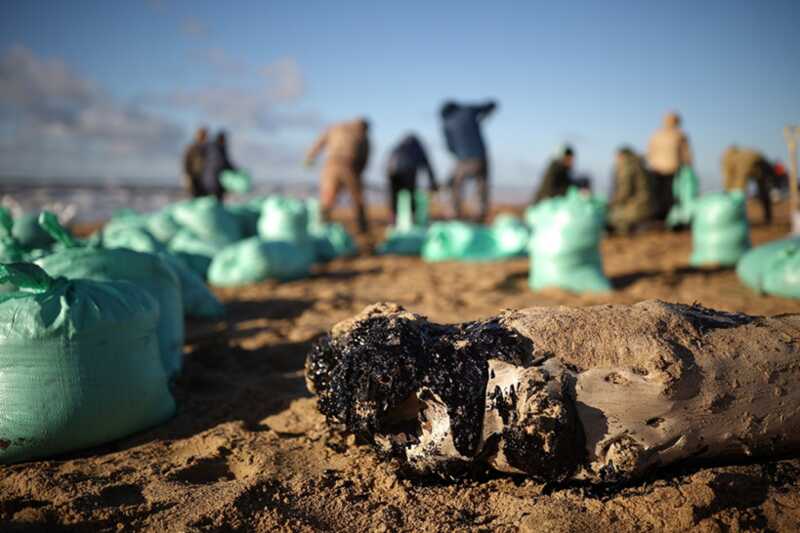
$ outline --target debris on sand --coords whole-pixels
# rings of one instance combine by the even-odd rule
[[[800,378],[800,314],[766,318],[714,311],[702,307],[649,301],[634,305],[608,305],[585,308],[534,308],[506,312],[485,320],[454,325],[437,325],[394,304],[377,304],[333,328],[330,335],[318,341],[306,359],[307,388],[319,396],[318,407],[327,419],[373,444],[383,456],[396,458],[416,473],[452,476],[487,467],[502,472],[524,474],[543,481],[582,479],[598,482],[617,482],[637,478],[654,469],[678,462],[774,455],[800,450],[800,390],[793,386]]]

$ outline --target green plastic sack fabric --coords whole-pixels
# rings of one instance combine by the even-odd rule
[[[234,243],[242,238],[241,230],[238,219],[227,211],[222,203],[213,197],[203,197],[174,204],[167,210],[173,219],[183,229],[174,235],[173,240],[184,234],[186,229],[201,240],[225,245]]]
[[[699,179],[690,166],[683,166],[673,181],[672,192],[675,199],[675,203],[668,214],[666,222],[668,227],[675,227],[688,225],[691,221],[692,210],[692,206],[699,194]]]
[[[747,217],[745,195],[740,191],[733,191],[703,195],[693,203],[692,214],[692,227],[693,249],[690,260],[691,266],[706,266],[711,265],[734,266],[750,247],[749,228]]]
[[[508,257],[523,256],[527,254],[528,243],[530,239],[530,232],[526,225],[518,218],[508,213],[504,213],[497,216],[494,220],[491,227],[492,235],[495,245],[498,257]]]
[[[429,225],[430,197],[428,192],[423,189],[418,189],[414,190],[416,209],[414,213],[414,221],[417,227],[426,227]]]
[[[267,241],[254,237],[228,246],[216,255],[209,269],[209,282],[214,285],[224,287],[236,286],[271,279],[286,281],[307,277],[314,260],[314,248],[312,242],[294,243],[283,241]]]
[[[53,238],[39,226],[38,220],[40,213],[36,212],[29,212],[18,217],[14,220],[12,232],[13,237],[24,247],[30,249],[40,249],[49,248],[54,242]]]
[[[322,221],[318,200],[312,198],[305,200],[306,210],[308,218],[307,231],[314,243],[316,262],[327,262],[340,257],[354,256],[357,252],[357,245],[351,236],[340,223],[326,223]]]
[[[353,239],[341,224],[337,223],[328,223],[312,234],[315,256],[317,262],[327,262],[340,257],[349,257],[357,254],[357,247]]]
[[[266,200],[266,197],[260,197],[244,203],[236,204],[227,204],[224,208],[237,219],[240,227],[243,239],[258,235],[258,222],[260,217],[263,204]]]
[[[171,268],[158,256],[124,249],[73,248],[52,254],[38,260],[37,264],[52,276],[64,276],[70,279],[89,279],[99,281],[112,281],[123,280],[131,282],[145,290],[158,301],[160,311],[157,332],[163,365],[168,376],[176,375],[181,370],[184,336],[184,326],[183,311],[179,280]]]
[[[0,439],[0,463],[5,464],[50,456],[106,443],[163,422],[175,413],[175,406],[160,359],[156,331],[159,310],[157,302],[146,292],[126,281],[102,282],[86,280],[53,279],[33,264],[0,264],[0,282],[12,282],[20,290],[0,296]]]
[[[51,236],[66,247],[62,250],[39,259],[36,263],[52,276],[64,276],[71,279],[89,279],[103,281],[123,280],[132,282],[151,294],[159,304],[160,312],[158,324],[158,336],[162,361],[168,376],[176,375],[181,370],[184,336],[183,309],[179,281],[172,269],[157,255],[137,252],[125,249],[104,249],[81,246],[58,222],[55,216],[51,213],[44,212],[40,217],[40,224]]]
[[[428,229],[419,227],[412,228],[414,229],[403,231],[398,231],[394,228],[388,228],[384,242],[380,243],[376,250],[378,254],[383,255],[420,256],[427,237]]]
[[[408,190],[401,190],[398,194],[395,225],[387,229],[385,241],[376,248],[378,253],[384,255],[395,255],[420,256],[428,234],[428,227],[416,224],[412,209],[411,194]]]
[[[181,226],[176,222],[171,213],[167,211],[161,211],[145,216],[144,228],[151,233],[154,238],[164,245],[168,244],[180,230]]]
[[[492,230],[485,226],[459,221],[435,222],[428,230],[421,254],[425,261],[433,262],[453,260],[466,261],[491,261],[505,258],[499,252]]]
[[[112,228],[110,231],[105,229],[101,232],[99,232],[100,238],[98,242],[102,247],[111,249],[116,248],[124,248],[140,252],[153,253],[160,253],[166,251],[166,247],[147,230],[142,226],[130,226],[124,227]]]
[[[800,237],[795,237],[772,242],[756,247],[745,253],[737,265],[736,270],[739,277],[747,286],[759,292],[790,298],[800,298]]]
[[[180,259],[171,253],[144,228],[132,227],[127,229],[120,229],[108,235],[97,244],[109,249],[122,248],[145,253],[151,253],[160,257],[175,274],[179,282],[184,314],[189,317],[214,319],[224,316],[225,312],[224,306],[208,288],[201,277],[191,269]]]
[[[26,261],[27,251],[13,235],[13,220],[8,210],[4,207],[0,207],[0,262],[6,263],[13,262]]]
[[[298,199],[275,195],[269,197],[264,203],[258,225],[258,234],[262,239],[270,241],[282,241],[298,243],[309,239],[308,226],[309,215],[306,203]]]
[[[167,249],[183,262],[190,269],[203,279],[207,278],[208,269],[214,256],[221,250],[231,244],[224,241],[218,242],[204,239],[196,235],[189,230],[183,229],[170,242]]]
[[[546,200],[528,209],[526,216],[533,229],[529,247],[531,262],[529,285],[534,291],[549,287],[556,287],[575,292],[604,292],[611,289],[611,285],[603,273],[602,259],[599,250],[599,243],[605,227],[606,205],[601,200],[583,195],[571,188],[567,195]]]
[[[251,190],[252,182],[251,176],[245,170],[226,170],[221,173],[220,180],[222,187],[229,192],[243,194],[248,192]]]

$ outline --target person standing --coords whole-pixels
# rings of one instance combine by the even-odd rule
[[[336,124],[327,129],[316,141],[307,153],[305,165],[311,166],[323,149],[327,149],[327,157],[321,173],[320,184],[320,198],[321,214],[324,220],[329,220],[331,212],[342,189],[347,189],[354,204],[359,232],[367,234],[368,226],[363,190],[362,174],[368,162],[370,149],[368,135],[369,125],[367,119],[360,118]]]
[[[724,187],[726,191],[740,190],[747,193],[748,180],[753,180],[757,188],[757,195],[762,207],[764,220],[768,225],[772,220],[772,210],[771,191],[778,183],[778,177],[774,168],[761,153],[753,149],[729,146],[723,154],[721,163],[724,180]]]
[[[572,172],[575,154],[573,149],[570,145],[566,145],[560,149],[558,155],[549,164],[543,176],[539,187],[533,198],[532,203],[535,204],[549,198],[565,195],[570,186],[575,185],[575,181],[572,176]]]
[[[201,127],[196,131],[193,142],[185,149],[183,160],[183,168],[184,186],[191,197],[197,197],[205,195],[202,183],[207,149],[206,144],[208,140],[208,132],[205,127]]]
[[[652,216],[654,201],[651,178],[641,158],[629,147],[623,147],[617,152],[612,195],[609,204],[609,224],[613,230],[623,234],[628,234],[634,231],[636,227],[649,220]]]
[[[485,222],[489,209],[489,179],[488,156],[480,126],[481,122],[498,107],[496,101],[488,101],[479,105],[463,105],[449,100],[442,107],[440,112],[443,123],[444,134],[448,150],[456,157],[457,162],[451,178],[454,211],[457,218],[461,218],[463,188],[468,177],[474,179],[477,185],[480,203],[479,220]]]
[[[649,142],[647,153],[647,163],[652,176],[657,204],[654,215],[656,219],[665,220],[674,202],[672,187],[673,180],[679,169],[684,165],[691,166],[692,162],[692,156],[688,138],[681,128],[681,118],[676,112],[670,112],[664,118],[663,126],[654,133]]]
[[[202,179],[203,195],[211,195],[216,197],[219,201],[223,201],[225,192],[220,179],[222,173],[226,170],[235,170],[234,166],[229,159],[227,147],[227,140],[225,132],[220,131],[213,142],[207,144],[205,165]]]
[[[417,186],[417,175],[420,170],[424,170],[428,175],[430,191],[439,190],[435,175],[424,148],[418,138],[412,134],[408,134],[392,149],[387,166],[387,174],[389,185],[389,206],[394,220],[397,213],[397,198],[400,191],[405,190],[411,192],[412,206],[412,212],[416,212],[416,202],[414,192]]]

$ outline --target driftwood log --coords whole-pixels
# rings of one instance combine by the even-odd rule
[[[371,442],[384,455],[397,458],[415,472],[448,476],[488,467],[504,472],[525,474],[546,481],[586,479],[600,483],[631,480],[659,467],[683,461],[736,459],[748,456],[768,457],[800,451],[800,314],[767,318],[720,312],[701,307],[650,301],[631,306],[607,305],[585,308],[553,307],[508,311],[490,319],[456,325],[437,325],[394,304],[377,304],[337,326],[314,346],[306,362],[307,383],[328,421]]]

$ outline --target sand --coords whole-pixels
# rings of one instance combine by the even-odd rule
[[[502,475],[448,482],[404,478],[394,464],[381,462],[369,447],[329,430],[304,384],[303,363],[311,343],[336,323],[377,301],[394,301],[437,322],[457,322],[495,315],[502,309],[561,304],[580,306],[603,303],[630,303],[655,298],[759,315],[800,312],[800,302],[754,294],[729,270],[698,271],[689,268],[690,234],[653,231],[628,238],[609,238],[602,245],[606,269],[617,291],[606,295],[572,295],[554,289],[534,294],[527,287],[527,259],[490,264],[425,264],[418,259],[367,257],[337,261],[320,269],[311,279],[282,284],[268,282],[240,289],[218,291],[231,310],[228,326],[192,323],[184,374],[174,387],[180,408],[176,417],[164,425],[109,445],[51,460],[0,467],[0,531],[98,531],[121,530],[170,531],[598,531],[689,530],[708,531],[797,530],[800,526],[800,460],[794,459],[670,468],[628,486],[601,488],[579,482],[556,485],[539,484],[523,477]],[[758,243],[784,235],[787,224],[753,228],[753,240]]]

